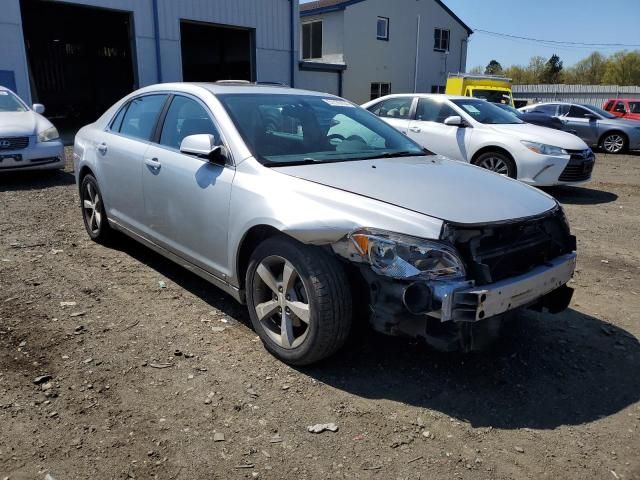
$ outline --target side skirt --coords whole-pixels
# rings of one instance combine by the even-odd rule
[[[185,259],[162,247],[142,236],[132,231],[113,220],[108,219],[110,226],[135,240],[161,255],[202,278],[233,297],[237,301],[242,304],[246,304],[246,299],[244,290],[239,289],[209,272],[193,264]]]

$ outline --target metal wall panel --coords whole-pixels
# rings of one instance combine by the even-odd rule
[[[575,85],[553,84],[539,84],[535,85],[513,85],[513,92],[514,99],[528,100],[531,103],[535,103],[551,101],[560,101],[574,103],[580,103],[593,105],[601,107],[606,100],[613,98],[640,98],[640,86],[593,85]]]

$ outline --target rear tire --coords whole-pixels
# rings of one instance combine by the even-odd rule
[[[90,174],[86,174],[81,182],[80,197],[81,206],[85,228],[91,239],[99,243],[106,243],[113,238],[113,230],[110,228],[104,206],[103,198],[95,178]]]
[[[352,321],[352,299],[349,284],[343,267],[335,258],[321,248],[302,244],[288,237],[276,236],[262,242],[252,254],[246,276],[247,303],[252,324],[267,350],[285,363],[299,366],[312,364],[330,356],[343,346],[350,332]]]
[[[512,178],[517,178],[517,170],[514,160],[508,155],[498,151],[490,151],[482,154],[475,159],[472,163],[477,166]]]

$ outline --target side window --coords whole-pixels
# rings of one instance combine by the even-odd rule
[[[123,119],[129,105],[128,102],[127,104],[121,107],[121,108],[113,119],[110,125],[110,130],[115,132],[119,132],[121,128]]]
[[[588,115],[592,113],[581,107],[573,105],[571,105],[568,112],[567,116],[573,118],[586,118],[587,114]]]
[[[618,101],[615,107],[615,110],[613,111],[620,113],[626,113],[626,108],[624,102],[620,101]]]
[[[182,141],[187,136],[199,134],[211,134],[216,138],[216,142],[220,142],[220,136],[211,118],[206,110],[195,100],[182,96],[175,96],[170,105],[165,118],[160,138],[160,144],[173,148],[179,149]]]
[[[557,115],[562,116],[566,116],[568,113],[570,109],[570,105],[565,104],[561,104],[559,105],[558,106]]]
[[[120,133],[135,138],[146,140],[150,139],[159,114],[168,95],[160,95],[156,94],[136,98],[131,101],[123,118]]]
[[[612,109],[614,102],[615,101],[611,100],[607,102],[604,108],[605,110],[610,111]]]
[[[543,113],[551,115],[555,115],[557,110],[557,105],[553,104],[548,104],[546,105],[540,105],[533,108],[530,112],[539,113]]]
[[[446,103],[427,98],[420,98],[416,112],[416,119],[422,121],[427,121],[431,122],[444,123],[444,121],[447,117],[458,115],[456,111]]]
[[[410,114],[413,97],[401,97],[386,100],[378,103],[368,109],[377,116],[389,118],[408,119]]]

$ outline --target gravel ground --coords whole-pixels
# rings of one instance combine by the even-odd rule
[[[640,155],[599,156],[593,183],[583,187],[549,189],[566,207],[579,246],[579,267],[571,285],[577,289],[570,310],[560,315],[524,313],[491,352],[469,356],[438,354],[417,343],[367,333],[351,342],[344,352],[314,368],[293,369],[267,354],[251,329],[244,309],[209,284],[130,240],[122,239],[111,249],[92,243],[84,231],[71,171],[0,176],[0,479],[44,479],[47,472],[57,480],[95,478],[225,479],[248,478],[281,479],[349,478],[374,479],[640,479],[640,186]],[[307,426],[334,422],[338,432],[308,433]]]

